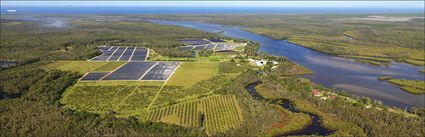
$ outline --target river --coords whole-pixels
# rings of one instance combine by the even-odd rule
[[[291,112],[298,113],[304,113],[308,115],[312,118],[310,124],[305,126],[303,129],[296,131],[284,134],[276,135],[273,137],[284,136],[299,136],[303,135],[306,136],[311,135],[315,135],[326,136],[332,134],[334,131],[326,129],[321,122],[320,117],[312,113],[301,111],[300,111],[294,107],[292,103],[288,100],[284,99],[273,99],[275,100],[271,100],[271,103],[278,105],[284,109],[285,109]],[[266,99],[265,99],[260,95],[257,92],[255,88],[257,85],[261,83],[261,81],[257,81],[246,86],[245,88],[250,95],[255,99],[259,100],[263,100],[270,101]]]
[[[380,81],[376,78],[383,75],[398,78],[420,80],[424,80],[424,74],[417,71],[424,67],[420,67],[401,63],[392,62],[389,66],[377,66],[356,62],[352,59],[348,59],[327,54],[309,49],[296,44],[291,43],[286,40],[278,40],[242,30],[241,27],[232,27],[215,24],[195,22],[183,21],[149,20],[151,22],[166,25],[174,25],[196,29],[208,32],[221,32],[225,36],[235,38],[244,39],[260,43],[259,51],[271,55],[284,56],[293,61],[309,69],[315,73],[313,74],[304,76],[314,82],[330,88],[335,88],[343,90],[353,95],[360,96],[366,96],[372,99],[382,101],[384,104],[401,108],[410,107],[425,107],[425,95],[418,95],[410,94],[402,90],[397,86],[390,84],[385,81]]]

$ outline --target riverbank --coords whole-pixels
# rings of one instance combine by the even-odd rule
[[[387,76],[382,76],[377,78],[379,79],[377,80],[383,80],[387,81],[392,84],[399,86],[400,88],[401,89],[409,93],[414,94],[425,94],[425,81],[423,80],[413,80],[397,79]]]
[[[240,39],[244,39],[260,43],[259,52],[265,53],[269,55],[284,56],[290,60],[312,71],[315,74],[304,76],[316,83],[317,83],[329,88],[334,88],[335,85],[348,85],[355,88],[337,87],[338,89],[360,97],[366,96],[374,100],[381,100],[384,104],[401,108],[405,108],[406,106],[425,107],[425,99],[423,96],[406,93],[402,90],[388,83],[377,80],[375,75],[388,75],[393,77],[409,79],[423,79],[422,75],[423,74],[417,71],[422,67],[413,66],[402,63],[391,62],[388,66],[384,67],[355,62],[353,60],[330,55],[319,52],[291,43],[286,40],[277,40],[241,30],[240,27],[222,27],[222,25],[194,22],[182,21],[160,20],[150,20],[148,21],[164,25],[171,25],[187,27],[208,32],[213,32],[222,31],[224,36]],[[371,92],[364,92],[364,88]]]

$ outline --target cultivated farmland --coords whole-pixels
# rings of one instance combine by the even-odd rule
[[[242,114],[236,99],[235,95],[219,95],[215,96],[212,96],[194,101],[187,102],[174,105],[150,111],[148,115],[147,120],[152,121],[158,121],[180,125],[188,127],[204,127],[207,134],[211,135],[215,133],[223,132],[232,128],[235,128],[239,126],[243,120]]]
[[[213,94],[213,92],[220,89],[223,85],[219,83],[226,83],[233,77],[230,75],[217,75],[217,76],[210,78],[211,79],[201,81],[190,87],[174,86],[164,86],[160,93],[159,92],[160,96],[153,103],[153,107],[157,107],[169,105],[173,104],[177,102],[182,102],[188,100],[195,99],[201,96],[210,95],[208,94]]]

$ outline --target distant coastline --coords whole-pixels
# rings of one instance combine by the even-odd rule
[[[308,13],[312,13],[316,14],[318,13],[347,14],[353,13],[374,14],[385,13],[383,14],[394,13],[412,14],[419,13],[424,13],[424,8],[320,8],[314,7],[307,8],[299,7],[267,7],[154,7],[134,6],[130,7],[114,6],[107,6],[109,7],[101,6],[2,6],[1,14],[237,14],[235,13],[242,14],[267,13],[276,14],[285,14]],[[10,10],[15,10],[15,12],[7,12]]]

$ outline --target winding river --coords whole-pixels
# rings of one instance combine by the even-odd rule
[[[324,136],[332,134],[334,131],[329,130],[323,127],[321,123],[320,122],[320,118],[316,115],[312,113],[297,110],[292,104],[289,100],[281,99],[277,99],[270,101],[272,102],[270,103],[277,104],[281,107],[291,112],[298,113],[304,113],[310,116],[312,119],[310,124],[306,126],[302,129],[301,130],[285,134],[278,135],[274,135],[277,137],[278,136],[292,136],[311,135],[317,135]],[[257,81],[250,84],[245,87],[245,88],[252,97],[258,100],[267,100],[262,97],[262,96],[258,94],[255,88],[257,85],[261,83],[261,81]]]
[[[410,107],[425,107],[425,95],[414,95],[403,91],[396,86],[390,84],[385,81],[380,81],[376,78],[383,75],[398,78],[420,80],[424,80],[424,74],[417,71],[423,67],[414,66],[402,63],[391,62],[389,66],[377,66],[360,63],[353,60],[335,56],[319,52],[291,43],[286,40],[278,40],[242,30],[241,27],[232,27],[206,23],[183,21],[149,20],[147,21],[165,25],[174,25],[196,29],[208,32],[220,32],[225,36],[235,38],[244,39],[257,42],[260,44],[259,52],[263,52],[271,55],[284,56],[293,61],[313,71],[315,73],[313,74],[305,76],[314,82],[330,88],[335,88],[343,90],[353,95],[360,96],[366,96],[376,100],[381,100],[384,104],[401,108]]]

